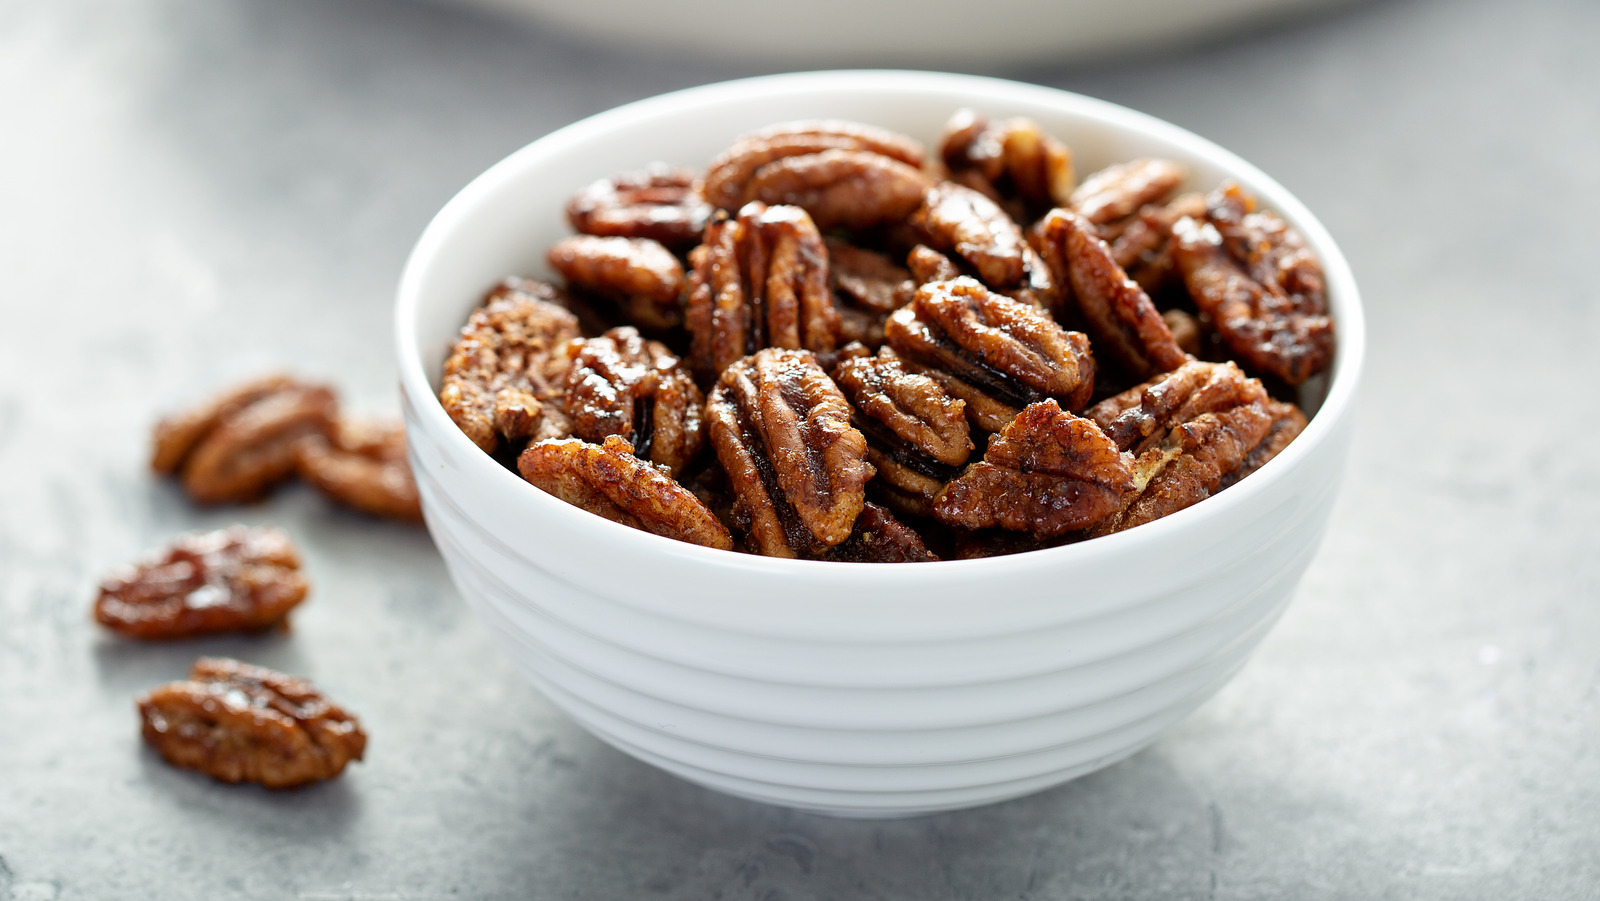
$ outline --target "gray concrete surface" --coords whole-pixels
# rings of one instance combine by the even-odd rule
[[[1367,5],[1176,54],[1072,68],[994,71],[1109,98],[1183,124],[1245,155],[1300,194],[1342,242],[1367,293],[1372,350],[1351,474],[1325,544],[1288,614],[1235,683],[1149,750],[1113,768],[1026,800],[956,814],[881,823],[828,820],[717,796],[650,769],[589,738],[516,677],[453,590],[425,533],[340,512],[302,488],[246,510],[198,511],[144,470],[153,418],[227,381],[284,365],[338,381],[353,408],[393,410],[390,295],[406,251],[431,214],[477,171],[547,130],[628,99],[757,70],[620,53],[468,14],[381,0],[12,0],[0,7],[0,899],[196,898],[1175,899],[1600,898],[1600,405],[1595,404],[1600,113],[1600,6],[1583,0],[1421,0]],[[226,786],[166,766],[139,743],[131,697],[181,673],[198,653],[228,653],[312,677],[363,717],[373,735],[368,759],[335,782],[290,795]],[[287,636],[137,647],[102,634],[86,615],[99,573],[180,531],[237,521],[281,523],[303,542],[316,591]]]

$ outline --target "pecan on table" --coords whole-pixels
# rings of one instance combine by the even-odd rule
[[[123,635],[143,639],[178,639],[219,632],[260,630],[278,624],[306,597],[310,586],[300,570],[300,558],[288,536],[278,529],[237,526],[224,530],[180,536],[166,551],[115,570],[102,582],[93,612],[97,621]]]
[[[713,209],[693,187],[699,175],[691,170],[655,163],[640,171],[626,173],[594,182],[570,200],[566,210],[568,219],[576,231],[589,235],[652,239],[674,250],[685,250],[697,244]]]
[[[850,424],[851,411],[842,393],[809,352],[769,348],[727,366],[708,399],[706,413],[713,447],[737,498],[735,514],[747,530],[753,550],[768,556],[815,557],[848,538],[865,501],[864,490],[875,469],[866,460],[866,438]]]
[[[883,344],[883,327],[888,315],[908,301],[913,289],[911,272],[895,263],[886,255],[830,238],[825,241],[829,264],[829,283],[841,321],[841,340],[859,342],[873,350]]]
[[[893,351],[885,347],[877,356],[852,358],[839,363],[832,376],[854,410],[851,423],[867,438],[867,459],[878,472],[873,486],[896,510],[917,515],[929,515],[931,502],[967,461],[973,449],[963,401],[950,396],[936,381],[906,369]]]
[[[891,316],[885,334],[896,354],[966,403],[966,413],[973,426],[996,433],[1024,407],[1050,396],[1058,399],[1066,409],[1078,409],[1088,402],[1093,389],[1095,367],[1085,334],[1066,331],[1042,311],[990,291],[976,281],[966,277],[920,286],[911,303]]]
[[[629,320],[647,328],[666,329],[679,325],[682,315],[681,299],[686,287],[686,279],[681,263],[666,247],[653,239],[578,235],[560,240],[547,251],[548,263],[564,277],[569,286],[601,297],[616,305]]]
[[[493,455],[505,441],[517,447],[530,440],[566,436],[571,426],[561,409],[568,361],[563,344],[579,335],[577,316],[559,304],[561,293],[549,284],[523,279],[507,279],[487,294],[484,305],[473,311],[444,365],[440,402],[457,426],[479,447]]]
[[[193,410],[161,420],[156,426],[153,468],[160,473],[177,474],[188,496],[202,504],[259,500],[271,488],[294,472],[294,443],[305,436],[328,433],[337,415],[337,399],[332,389],[322,385],[303,383],[285,376],[273,376],[245,384]]]
[[[1029,119],[1021,117],[995,121],[971,109],[961,109],[947,123],[940,145],[940,156],[952,179],[975,189],[1002,203],[1015,203],[1017,212],[1032,218],[1053,207],[1067,204],[1075,184],[1072,155],[1069,149]]]
[[[348,506],[373,515],[415,522],[422,522],[419,493],[406,457],[405,427],[398,421],[359,420],[341,419],[327,436],[316,435],[301,439],[295,446],[296,470],[300,477],[319,488],[326,495]]]
[[[825,560],[843,562],[894,563],[935,561],[940,559],[927,548],[922,539],[914,530],[897,520],[888,510],[868,501],[858,516],[850,536],[843,542],[831,548],[821,558]]]
[[[1092,527],[1121,508],[1125,494],[1134,486],[1129,461],[1092,420],[1073,416],[1051,399],[1030,405],[991,438],[984,460],[971,465],[933,501],[934,518],[947,524],[971,529],[998,528],[1029,532],[1042,539]]]
[[[575,436],[591,443],[602,443],[607,436],[616,435],[630,442],[635,456],[666,466],[675,477],[694,457],[703,446],[702,415],[704,397],[679,359],[660,343],[643,339],[632,326],[612,330],[599,337],[568,343],[567,352],[572,361],[565,388],[565,406]]]
[[[1044,218],[1037,230],[1040,254],[1053,269],[1058,282],[1071,288],[1070,294],[1096,351],[1109,358],[1135,379],[1145,379],[1156,373],[1170,371],[1184,364],[1185,356],[1147,293],[1118,266],[1108,245],[1095,235],[1091,222],[1068,210],[1056,209]]]
[[[1140,159],[1109,166],[1087,177],[1071,194],[1066,206],[1103,231],[1099,236],[1109,240],[1115,237],[1122,224],[1148,204],[1163,203],[1180,187],[1187,177],[1186,169],[1179,163],[1162,159]]]
[[[143,736],[170,764],[202,772],[224,783],[255,782],[274,789],[291,788],[339,776],[349,761],[363,759],[367,737],[358,720],[303,680],[226,658],[202,658],[193,665],[188,680],[161,685],[136,700],[143,724]]]
[[[727,550],[732,548],[732,537],[714,514],[691,492],[660,468],[635,456],[629,440],[613,434],[598,445],[575,439],[546,440],[531,444],[518,458],[518,469],[525,480],[565,502],[627,526],[685,542]]]
[[[704,243],[691,254],[692,272],[686,318],[691,337],[691,360],[696,374],[710,382],[732,362],[768,346],[829,352],[837,346],[841,326],[829,286],[828,258],[822,237],[806,212],[795,206],[773,206],[752,201],[736,217],[718,216],[707,228]]]

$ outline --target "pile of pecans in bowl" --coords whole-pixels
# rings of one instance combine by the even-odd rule
[[[844,561],[895,562],[990,556],[1064,544],[1134,527],[1206,499],[1261,467],[1305,428],[1296,388],[1331,363],[1335,344],[1320,264],[1297,231],[1232,182],[1205,194],[1180,192],[1188,173],[1175,161],[1140,158],[1075,180],[1070,149],[1026,118],[995,121],[965,109],[950,120],[934,159],[914,139],[865,124],[832,120],[788,122],[742,136],[701,173],[659,165],[596,182],[571,199],[566,214],[578,233],[547,252],[565,286],[512,277],[492,288],[470,317],[444,366],[440,403],[471,441],[553,496],[617,522],[687,542],[773,556]]]

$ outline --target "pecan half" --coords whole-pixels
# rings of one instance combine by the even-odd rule
[[[997,527],[1047,537],[1087,528],[1117,512],[1133,483],[1129,462],[1093,421],[1069,414],[1052,399],[1030,405],[991,438],[984,460],[972,465],[934,500],[933,514],[940,522],[972,529]]]
[[[330,387],[299,382],[285,376],[272,376],[236,388],[194,410],[161,420],[156,427],[153,466],[158,472],[177,473],[187,494],[198,503],[219,503],[255,501],[294,472],[294,443],[303,437],[328,433],[337,415],[337,398]]]
[[[919,170],[923,163],[923,147],[911,138],[877,127],[840,120],[806,120],[779,124],[741,136],[731,147],[712,162],[701,185],[701,194],[714,206],[732,212],[754,198],[749,186],[767,166],[789,158],[819,154],[832,150],[864,152]]]
[[[829,289],[828,260],[822,237],[806,212],[796,206],[769,206],[755,201],[743,207],[736,218],[721,216],[708,225],[704,243],[691,254],[692,273],[686,320],[692,338],[691,361],[700,377],[710,380],[736,360],[767,347],[832,351],[837,345],[841,323]]]
[[[332,499],[369,514],[413,522],[422,522],[419,493],[407,460],[404,426],[397,421],[366,421],[346,419],[339,421],[328,436],[314,435],[300,440],[295,447],[296,473]]]
[[[565,392],[565,409],[572,422],[572,434],[586,441],[599,444],[612,434],[629,441],[636,456],[666,466],[675,477],[703,447],[702,416],[704,397],[679,359],[660,343],[643,339],[635,328],[625,327],[611,330],[602,336],[568,344],[567,352],[572,361]]]
[[[1068,207],[1096,226],[1112,225],[1134,214],[1147,204],[1163,202],[1181,186],[1188,174],[1180,163],[1162,159],[1140,159],[1109,166],[1087,177],[1072,193],[1067,202]]]
[[[530,483],[565,502],[624,525],[680,541],[722,549],[732,549],[732,538],[715,515],[692,493],[659,468],[635,456],[630,441],[612,434],[600,446],[575,439],[547,440],[531,444],[518,459],[518,471]]]
[[[770,348],[727,366],[707,401],[707,417],[712,445],[737,498],[736,516],[747,523],[754,550],[769,556],[812,557],[847,539],[864,503],[864,487],[875,471],[865,459],[867,441],[850,423],[851,411],[842,393],[809,352]]]
[[[922,205],[913,216],[913,223],[927,234],[930,247],[943,252],[955,254],[968,262],[987,286],[996,291],[1005,291],[1023,286],[1028,273],[1027,256],[1030,249],[1020,228],[996,203],[973,189],[951,182],[942,182],[927,189]]]
[[[202,658],[193,665],[187,681],[166,683],[138,698],[143,737],[172,765],[197,770],[225,783],[256,782],[273,789],[291,788],[339,776],[349,761],[363,759],[367,737],[358,720],[303,680],[224,658]]]
[[[851,422],[867,438],[867,459],[877,471],[874,489],[893,488],[887,497],[896,508],[912,514],[927,515],[933,498],[957,475],[973,450],[963,401],[953,397],[931,378],[907,370],[892,350],[885,348],[875,357],[858,357],[843,361],[834,369],[833,378],[855,411]]]
[[[101,584],[94,610],[95,620],[121,634],[139,639],[178,639],[219,632],[259,630],[277,624],[306,597],[310,586],[300,570],[300,558],[288,536],[277,529],[236,526],[224,530],[180,536],[163,552],[113,571]]]
[[[1095,235],[1092,224],[1078,214],[1057,208],[1043,219],[1037,232],[1040,254],[1053,269],[1058,282],[1069,285],[1079,314],[1096,349],[1137,379],[1144,379],[1156,373],[1174,370],[1186,360],[1162,317],[1144,290],[1117,264],[1109,247]]]
[[[1058,398],[1066,409],[1080,409],[1091,397],[1095,369],[1085,334],[1065,331],[1046,314],[1030,306],[991,292],[969,277],[921,285],[911,303],[891,316],[886,329],[887,340],[896,353],[966,403],[968,419],[984,431],[998,431],[1024,407],[1048,397]]]
[[[785,157],[762,166],[745,186],[745,199],[773,204],[791,204],[806,209],[821,230],[840,229],[860,230],[905,220],[921,203],[930,179],[918,168],[872,151],[832,149],[810,154]]]
[[[682,250],[697,244],[713,209],[693,187],[698,176],[694,171],[655,163],[640,171],[626,173],[594,182],[571,199],[567,207],[567,216],[575,231],[590,235],[653,239],[671,248]]]
[[[1032,120],[1022,117],[993,121],[971,109],[961,109],[947,123],[940,147],[941,160],[952,176],[992,197],[1018,201],[1023,209],[1034,214],[1067,203],[1073,191],[1075,179],[1071,152],[1065,145],[1046,133]]]
[[[1111,236],[1106,228],[1096,229],[1099,236],[1108,240],[1113,258],[1144,290],[1154,296],[1165,293],[1170,284],[1182,290],[1172,255],[1171,239],[1173,224],[1186,216],[1198,218],[1204,216],[1206,209],[1205,196],[1199,193],[1185,193],[1164,204],[1147,204],[1134,216],[1122,222]]]
[[[494,454],[504,441],[512,444],[569,434],[570,426],[560,409],[568,361],[562,345],[579,335],[577,317],[558,303],[560,293],[549,284],[510,278],[489,292],[483,306],[473,311],[445,363],[439,402],[467,437],[488,453]]]
[[[841,341],[858,342],[869,348],[877,348],[884,343],[883,328],[888,315],[908,301],[914,288],[910,272],[883,254],[831,238],[825,242],[829,260],[829,281],[841,323]]]
[[[632,320],[647,328],[664,329],[676,326],[681,320],[681,299],[686,287],[686,279],[681,263],[664,245],[652,239],[577,235],[560,240],[547,251],[547,261],[571,286],[593,293],[614,303]]]
[[[930,551],[916,532],[896,519],[887,509],[867,501],[856,520],[850,536],[843,542],[830,548],[821,559],[842,562],[894,563],[937,561],[939,557]]]

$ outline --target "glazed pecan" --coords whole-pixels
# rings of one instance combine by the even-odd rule
[[[850,536],[843,542],[830,548],[821,559],[842,562],[894,563],[937,561],[939,557],[930,551],[916,532],[896,519],[887,509],[867,501],[856,520]]]
[[[732,537],[714,514],[691,492],[658,467],[635,456],[629,440],[611,434],[599,446],[576,439],[545,440],[531,444],[519,457],[518,470],[527,481],[565,502],[627,526],[682,541],[722,549],[732,549]]]
[[[1030,405],[991,438],[985,457],[949,484],[933,503],[933,514],[940,522],[972,529],[998,527],[1048,537],[1088,528],[1117,512],[1134,482],[1128,460],[1092,420],[1073,416],[1051,399]]]
[[[908,301],[914,288],[910,272],[883,254],[831,238],[825,242],[829,260],[829,282],[841,322],[841,340],[859,342],[870,349],[883,345],[883,328],[888,315]]]
[[[770,207],[755,201],[743,207],[736,218],[718,216],[707,229],[704,243],[690,255],[693,268],[686,320],[692,338],[691,359],[697,374],[709,381],[731,363],[766,346],[831,352],[837,345],[841,325],[829,288],[828,261],[822,237],[805,210],[792,206]]]
[[[832,149],[810,154],[785,157],[762,166],[745,186],[745,199],[773,204],[790,204],[806,209],[821,230],[840,229],[860,230],[905,220],[921,203],[930,180],[920,169],[879,153],[859,150]]]
[[[1017,201],[1023,210],[1034,215],[1069,201],[1075,180],[1071,151],[1028,118],[1016,118],[994,121],[971,109],[961,109],[948,121],[940,146],[940,156],[952,178],[985,193],[992,198]]]
[[[754,550],[769,556],[814,557],[847,539],[864,503],[864,487],[875,471],[865,459],[866,438],[850,424],[851,411],[843,395],[809,352],[768,348],[726,367],[706,403],[711,443],[737,497],[736,517],[746,524]]]
[[[306,436],[328,433],[337,415],[337,399],[327,386],[302,383],[284,376],[273,376],[243,385],[196,409],[162,420],[156,427],[153,466],[158,472],[177,473],[188,496],[201,503],[255,501],[294,471],[294,442]]]
[[[752,191],[752,184],[762,178],[765,168],[789,159],[838,151],[870,154],[920,174],[923,161],[923,150],[920,144],[908,137],[876,127],[840,120],[807,120],[779,124],[742,136],[726,151],[711,163],[701,185],[701,194],[714,206],[730,212],[757,198]]]
[[[907,370],[892,350],[885,348],[875,357],[857,357],[843,361],[834,369],[833,378],[854,410],[851,422],[867,438],[867,459],[878,472],[873,488],[886,492],[887,499],[901,511],[926,516],[933,499],[960,470],[973,450],[963,401],[953,397],[931,378]]]
[[[1172,255],[1172,226],[1186,216],[1198,218],[1206,213],[1205,195],[1197,193],[1185,193],[1164,204],[1147,204],[1134,216],[1124,221],[1115,229],[1098,228],[1096,234],[1108,240],[1113,258],[1144,290],[1154,296],[1165,292],[1170,284],[1182,291],[1181,279],[1177,274]]]
[[[572,198],[567,207],[567,216],[574,229],[588,235],[652,239],[673,249],[684,250],[698,242],[713,209],[694,188],[698,173],[657,162],[643,170],[596,181]]]
[[[1201,353],[1202,339],[1199,324],[1193,316],[1182,310],[1170,309],[1162,312],[1161,316],[1179,349],[1187,354],[1197,356]]]
[[[139,697],[137,704],[143,723],[143,736],[170,764],[202,772],[224,783],[255,782],[274,789],[292,788],[338,776],[350,760],[362,760],[367,738],[358,720],[303,680],[224,658],[202,658],[193,665],[188,680],[164,684]]]
[[[676,326],[682,318],[681,299],[686,287],[686,278],[681,263],[664,245],[652,239],[577,235],[559,241],[547,251],[547,261],[572,286],[605,298],[615,304],[631,320],[647,328],[664,329]]]
[[[1094,367],[1087,338],[1082,333],[1065,331],[1046,314],[1030,306],[993,293],[970,277],[920,286],[911,303],[891,316],[885,334],[895,353],[966,403],[967,418],[978,428],[997,432],[1023,408],[1047,397],[1058,398],[1067,409],[1081,409],[1093,391]]]
[[[935,281],[948,281],[961,277],[963,273],[958,265],[946,255],[923,244],[918,244],[908,253],[907,262],[915,284],[920,285]]]
[[[942,182],[927,189],[922,205],[913,216],[913,223],[926,233],[931,247],[942,252],[956,254],[972,266],[980,280],[993,290],[1004,291],[1021,287],[1027,279],[1029,247],[1020,228],[995,202],[973,189],[951,182]]]
[[[1190,360],[1174,371],[1160,375],[1142,384],[1100,401],[1086,412],[1120,449],[1139,455],[1162,441],[1168,430],[1196,416],[1262,400],[1267,395],[1259,381],[1249,378],[1233,363],[1214,363]]]
[[[1186,171],[1181,164],[1165,159],[1140,159],[1109,166],[1087,177],[1070,195],[1066,205],[1096,226],[1112,226],[1136,213],[1145,205],[1164,202],[1180,187],[1186,178]],[[1102,233],[1102,237],[1109,238],[1115,235]]]
[[[569,435],[571,426],[560,409],[568,361],[562,346],[579,335],[577,318],[559,304],[560,294],[553,286],[529,280],[508,279],[487,294],[484,305],[473,311],[444,365],[440,403],[466,436],[486,452],[495,453],[503,441],[518,445],[526,441]]]
[[[1097,352],[1107,356],[1136,379],[1144,379],[1156,373],[1170,371],[1183,364],[1185,358],[1163,318],[1142,288],[1116,262],[1109,247],[1095,235],[1092,223],[1070,210],[1056,209],[1045,217],[1038,228],[1039,252],[1054,271],[1058,282],[1071,287],[1071,295]]]
[[[1326,314],[1325,279],[1321,264],[1298,231],[1273,212],[1259,209],[1256,200],[1236,182],[1228,182],[1206,197],[1206,217],[1218,231],[1230,256],[1244,267],[1254,280],[1292,298],[1303,312],[1314,315]]]
[[[420,523],[422,515],[418,490],[406,458],[405,428],[397,421],[365,421],[344,419],[337,423],[328,436],[316,435],[301,439],[295,446],[296,472],[335,501],[374,515]]]
[[[114,571],[102,582],[94,610],[96,621],[126,636],[143,639],[178,639],[219,632],[260,630],[279,623],[306,597],[310,586],[300,571],[299,556],[287,535],[277,529],[236,526],[225,530],[180,536],[166,551]]]
[[[603,442],[607,436],[616,435],[628,440],[636,456],[666,466],[675,477],[703,447],[702,418],[703,396],[685,367],[662,343],[642,339],[635,328],[625,327],[611,330],[602,336],[568,344],[567,352],[572,361],[565,392],[565,406],[575,436],[593,443]]]

